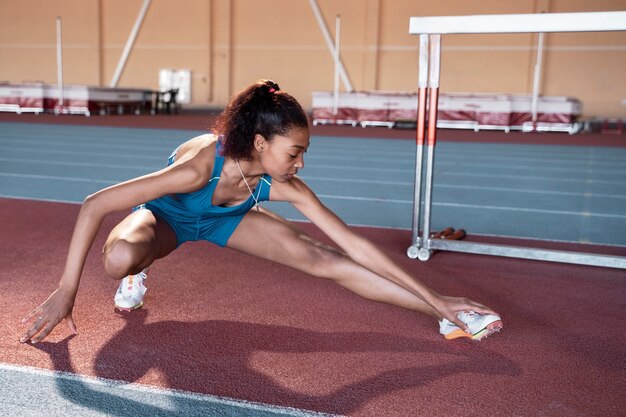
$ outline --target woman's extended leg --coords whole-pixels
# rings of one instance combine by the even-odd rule
[[[130,274],[137,274],[152,264],[154,260],[164,257],[175,249],[177,244],[177,237],[171,227],[164,221],[155,216],[149,209],[139,209],[130,214],[111,231],[103,248],[103,264],[108,275],[115,279],[121,279]]]
[[[315,276],[331,279],[340,285],[367,299],[383,302],[422,312],[439,319],[439,316],[432,307],[407,290],[359,265],[347,256],[335,249],[313,239],[300,230],[296,226],[272,212],[262,208],[262,212],[251,211],[246,215],[229,240],[227,246],[236,250],[298,269]]]

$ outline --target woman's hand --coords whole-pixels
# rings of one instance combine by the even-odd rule
[[[455,297],[438,295],[435,302],[430,305],[444,318],[455,324],[460,328],[469,333],[469,330],[466,324],[461,321],[457,316],[458,313],[462,311],[473,311],[480,314],[489,314],[500,315],[492,309],[484,305],[469,299],[462,297]]]
[[[23,343],[30,341],[36,343],[43,340],[64,318],[70,330],[74,334],[78,333],[72,317],[72,313],[75,296],[75,292],[65,290],[60,287],[49,296],[47,300],[22,319],[22,323],[26,323],[35,317],[35,320],[32,325],[20,340]]]

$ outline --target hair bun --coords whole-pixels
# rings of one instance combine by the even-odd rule
[[[271,80],[263,80],[263,84],[267,87],[269,93],[273,93],[277,91],[280,91],[280,88],[277,83]]]

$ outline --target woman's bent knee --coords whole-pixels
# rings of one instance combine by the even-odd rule
[[[137,245],[121,239],[115,241],[106,248],[103,254],[103,262],[106,273],[113,279],[120,279],[134,271],[146,255],[142,256]]]

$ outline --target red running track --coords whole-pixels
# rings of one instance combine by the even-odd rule
[[[312,278],[294,270],[203,243],[185,244],[169,257],[156,263],[149,275],[146,309],[126,314],[116,314],[111,300],[117,284],[104,276],[99,253],[106,233],[121,216],[108,218],[87,261],[74,313],[80,334],[72,339],[62,323],[45,342],[34,347],[17,342],[24,329],[19,320],[56,287],[79,205],[0,199],[0,217],[2,221],[0,293],[4,302],[0,304],[0,362],[60,370],[151,385],[352,416],[474,416],[478,415],[525,416],[615,416],[626,411],[626,331],[626,280],[625,271],[453,253],[437,253],[426,264],[406,258],[405,252],[411,232],[364,228],[358,230],[387,250],[390,256],[429,285],[444,293],[467,296],[487,303],[503,314],[504,331],[479,343],[466,340],[444,341],[432,319],[392,306],[366,301],[327,281]],[[312,225],[302,224],[304,229],[319,237]]]

